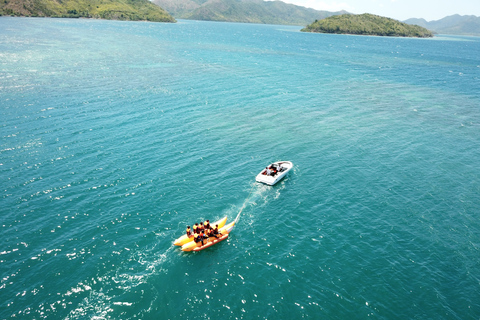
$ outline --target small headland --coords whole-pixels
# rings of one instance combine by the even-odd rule
[[[422,38],[433,37],[433,33],[425,28],[415,25],[411,25],[389,18],[366,13],[361,15],[347,14],[332,16],[321,20],[317,20],[300,31],[307,32],[360,35],[381,36],[404,37],[415,37]]]

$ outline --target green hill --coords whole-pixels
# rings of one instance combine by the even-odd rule
[[[119,20],[125,20],[165,22],[175,22],[174,18],[164,10],[148,0],[0,0],[0,15],[40,17],[89,18]]]
[[[346,12],[335,12],[321,11],[285,3],[281,1],[242,0],[154,0],[152,1],[166,10],[176,18],[196,20],[217,21],[251,23],[275,24],[290,25],[305,25],[316,19],[322,19],[337,14],[341,14]]]
[[[434,37],[431,31],[419,26],[406,24],[396,20],[371,14],[354,15],[350,14],[343,14],[345,15],[333,16],[322,20],[318,20],[301,30],[305,32],[314,32],[325,33],[344,34],[367,35],[406,37]]]

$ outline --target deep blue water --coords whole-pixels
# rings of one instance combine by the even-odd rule
[[[65,19],[1,18],[0,25],[0,177],[2,193],[0,211],[0,319],[44,319],[480,319],[480,37],[438,36],[432,39],[410,39],[300,33],[300,27],[183,21],[173,24]],[[172,245],[187,225],[205,219],[215,220],[226,215],[231,221],[240,213],[238,222],[228,240],[199,253],[185,253]],[[255,176],[266,164],[279,160],[291,160],[295,169],[274,188],[254,183]]]

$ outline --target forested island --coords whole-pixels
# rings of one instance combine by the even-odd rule
[[[173,17],[160,7],[152,3],[148,0],[52,0],[0,0],[0,15],[36,17],[78,18],[88,18],[118,20],[148,21],[161,22],[176,22]]]
[[[415,25],[410,25],[393,19],[370,14],[363,14],[359,15],[349,14],[344,14],[342,15],[332,16],[321,20],[317,20],[300,31],[307,32],[328,33],[339,34],[367,35],[382,36],[409,37],[421,37],[419,38],[433,37],[433,33],[425,28]]]

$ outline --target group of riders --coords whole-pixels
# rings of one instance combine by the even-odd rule
[[[275,176],[277,173],[282,171],[282,168],[280,164],[273,164],[271,165],[266,167],[266,169],[263,173],[264,175],[271,176]]]
[[[208,219],[204,222],[196,223],[194,224],[193,229],[189,226],[187,226],[186,233],[189,238],[194,237],[194,242],[198,245],[196,246],[204,245],[204,240],[206,240],[210,237],[218,238],[222,236],[218,228],[218,224],[216,224],[214,229],[211,225]]]

